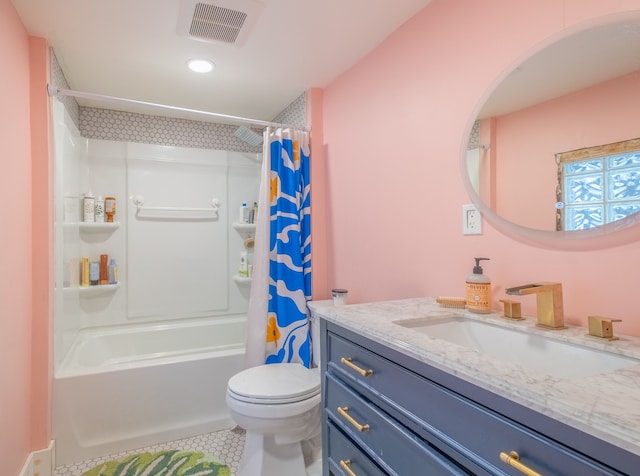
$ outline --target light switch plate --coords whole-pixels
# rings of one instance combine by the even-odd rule
[[[463,233],[465,235],[478,235],[482,234],[482,217],[480,213],[477,209],[474,204],[464,204],[462,207]]]

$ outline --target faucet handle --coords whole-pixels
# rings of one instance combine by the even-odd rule
[[[588,316],[588,321],[589,333],[588,335],[609,340],[616,340],[619,338],[613,335],[613,322],[621,322],[621,319],[615,319],[599,316]]]
[[[520,302],[515,301],[507,299],[502,299],[500,300],[504,305],[504,317],[509,319],[516,320],[524,320],[521,313],[521,306]]]

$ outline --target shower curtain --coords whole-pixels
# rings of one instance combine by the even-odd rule
[[[254,252],[253,277],[249,307],[247,349],[246,360],[249,367],[265,363],[296,362],[310,368],[312,351],[307,303],[311,298],[310,178],[309,171],[310,153],[308,132],[291,129],[275,129],[267,128],[265,132],[264,148]]]

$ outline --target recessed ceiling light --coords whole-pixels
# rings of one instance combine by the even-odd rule
[[[211,61],[204,59],[193,59],[189,60],[187,64],[190,70],[200,73],[206,73],[211,71],[214,69],[214,65]]]

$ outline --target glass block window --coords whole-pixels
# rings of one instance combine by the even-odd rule
[[[556,157],[559,169],[557,229],[567,231],[588,229],[618,220],[640,211],[640,140],[634,140],[559,154]],[[604,152],[611,152],[605,155],[593,158],[589,154],[598,155]],[[639,146],[638,150],[627,150],[631,146]]]

